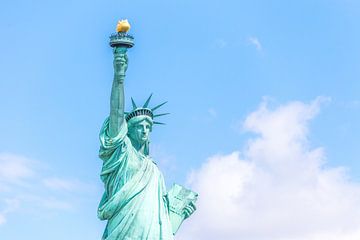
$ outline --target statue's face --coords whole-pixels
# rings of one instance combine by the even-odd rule
[[[148,121],[144,120],[143,120],[139,122],[133,127],[133,129],[131,133],[131,138],[132,138],[138,142],[139,144],[143,144],[147,141],[148,141],[152,126]]]

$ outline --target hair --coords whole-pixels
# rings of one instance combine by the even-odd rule
[[[134,117],[127,121],[128,129],[131,129],[132,128],[140,122],[144,120],[145,120],[149,123],[150,123],[151,127],[153,124],[153,122],[152,118],[146,115],[142,115]]]

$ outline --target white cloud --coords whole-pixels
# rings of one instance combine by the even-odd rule
[[[75,179],[70,179],[48,176],[42,171],[41,163],[17,154],[0,153],[0,225],[5,223],[8,215],[16,211],[20,208],[28,208],[37,213],[38,214],[42,211],[48,213],[49,209],[56,210],[64,210],[73,208],[74,204],[77,200],[79,195],[93,191],[95,189],[90,184],[86,184]]]
[[[227,155],[217,155],[210,158],[197,170],[190,175],[190,183],[193,189],[199,193],[198,210],[184,225],[180,230],[177,239],[198,240],[211,240],[216,239],[236,240],[240,239],[253,240],[351,240],[360,239],[360,187],[358,183],[352,182],[348,179],[345,168],[330,168],[325,165],[326,160],[323,148],[311,148],[308,138],[309,131],[308,126],[310,120],[319,112],[320,103],[327,99],[319,98],[308,105],[301,102],[292,102],[272,110],[264,102],[258,109],[247,117],[243,125],[244,129],[258,135],[249,141],[241,153],[237,151]]]
[[[6,222],[6,218],[7,214],[8,214],[18,209],[19,207],[19,200],[16,198],[11,198],[13,199],[7,198],[3,199],[0,199],[2,201],[0,202],[3,206],[3,207],[0,212],[0,225]]]
[[[1,213],[0,214],[0,225],[5,223],[6,222],[5,215]]]
[[[255,46],[255,47],[259,52],[262,51],[262,45],[258,38],[253,36],[249,37],[248,37],[247,41],[252,45]]]
[[[95,187],[89,184],[87,184],[76,179],[67,179],[56,177],[50,177],[48,178],[44,178],[42,181],[43,185],[48,188],[52,190],[61,191],[66,191],[70,192],[79,191],[92,191],[96,188]]]
[[[49,212],[52,210],[64,210],[73,209],[74,205],[71,200],[76,200],[74,199],[76,198],[70,199],[68,199],[54,195],[51,194],[51,192],[46,192],[47,195],[43,194],[38,194],[38,195],[26,193],[27,194],[21,194],[17,196],[17,201],[18,199],[19,203],[31,208],[39,210],[36,212],[40,213],[42,211]]]
[[[43,180],[43,184],[47,187],[54,190],[64,190],[71,191],[77,188],[77,183],[73,181],[52,177],[54,178],[47,178]]]
[[[26,178],[30,177],[34,175],[34,173],[30,166],[32,162],[32,161],[22,156],[6,153],[0,153],[0,184],[6,182],[18,182]]]

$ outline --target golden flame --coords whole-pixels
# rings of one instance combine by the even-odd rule
[[[123,20],[118,21],[118,23],[116,29],[117,32],[127,32],[129,31],[131,26],[130,25],[127,19]]]

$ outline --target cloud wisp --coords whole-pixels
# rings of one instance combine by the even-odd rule
[[[261,52],[263,49],[262,45],[258,38],[253,36],[250,37],[249,36],[247,40],[249,44],[253,45],[256,49],[257,51]]]
[[[236,240],[240,239],[257,240],[351,240],[360,239],[360,185],[349,180],[345,168],[341,167],[333,168],[326,166],[326,157],[322,148],[312,148],[308,138],[309,132],[308,124],[318,113],[323,98],[319,98],[309,104],[298,102],[292,102],[270,110],[265,101],[258,109],[247,116],[243,125],[244,129],[254,133],[255,137],[248,141],[242,152],[236,151],[227,155],[218,155],[210,157],[202,166],[191,174],[189,179],[191,187],[199,193],[198,210],[179,233],[178,240],[212,240],[219,239]]]
[[[37,209],[37,213],[42,212],[48,212],[52,210],[61,210],[72,209],[79,194],[88,193],[94,189],[90,186],[75,179],[71,180],[57,177],[47,177],[41,170],[41,163],[20,155],[5,153],[0,153],[0,225],[5,223],[8,215],[20,209],[25,206],[33,209]]]

